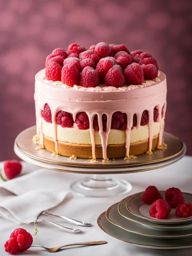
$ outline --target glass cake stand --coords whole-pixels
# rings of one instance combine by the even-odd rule
[[[36,132],[35,130],[35,126],[33,126],[20,133],[15,139],[14,150],[18,157],[25,161],[36,165],[45,168],[67,172],[85,174],[89,174],[89,175],[71,184],[71,189],[75,192],[84,196],[101,197],[107,197],[130,192],[132,188],[131,184],[127,181],[123,179],[118,179],[112,174],[129,173],[147,171],[157,169],[171,164],[182,158],[186,152],[186,146],[181,140],[173,135],[165,132],[164,135],[164,141],[168,148],[164,150],[157,150],[151,155],[144,154],[139,156],[134,159],[128,160],[121,159],[115,160],[111,160],[104,162],[100,160],[94,162],[89,159],[74,159],[67,157],[59,156],[40,148],[34,143],[32,139]]]

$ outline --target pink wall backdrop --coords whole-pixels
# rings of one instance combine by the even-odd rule
[[[14,139],[19,132],[35,123],[33,95],[34,89],[34,74],[44,66],[45,56],[55,47],[65,47],[71,42],[76,41],[86,46],[99,41],[126,43],[131,50],[141,48],[152,53],[158,60],[161,68],[168,76],[168,108],[166,130],[175,134],[185,141],[188,147],[188,154],[192,154],[192,63],[192,1],[188,0],[177,1],[173,0],[162,1],[156,0],[97,0],[93,1],[83,0],[49,0],[45,1],[33,0],[0,0],[0,160],[11,158],[15,157],[13,150]]]

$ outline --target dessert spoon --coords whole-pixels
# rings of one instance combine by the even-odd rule
[[[53,253],[63,250],[67,249],[80,247],[93,246],[107,244],[107,241],[90,241],[86,242],[80,242],[67,244],[60,246],[48,247],[40,245],[35,245],[31,247],[37,248],[35,247],[45,249],[47,251]]]

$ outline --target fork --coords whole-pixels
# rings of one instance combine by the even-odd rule
[[[75,219],[67,217],[62,215],[58,215],[48,211],[44,211],[42,214],[45,216],[50,216],[62,219],[63,220],[72,224],[85,227],[92,227],[92,225],[93,224],[89,223]]]
[[[81,247],[92,246],[107,244],[107,241],[89,241],[87,242],[79,242],[75,243],[67,244],[60,246],[48,247],[40,245],[33,245],[32,247],[36,248],[40,248],[44,249],[49,252],[53,253],[66,249]]]

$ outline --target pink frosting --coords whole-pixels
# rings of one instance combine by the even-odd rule
[[[46,80],[43,75],[45,71],[40,71],[35,78],[35,98],[36,108],[37,130],[37,134],[39,135],[41,144],[43,147],[43,138],[41,114],[41,109],[43,109],[45,103],[48,103],[51,109],[54,129],[54,140],[56,153],[58,147],[56,123],[55,120],[55,116],[58,111],[63,110],[72,113],[74,120],[78,112],[86,112],[89,118],[90,128],[90,134],[92,146],[92,156],[95,160],[95,147],[93,123],[94,116],[98,114],[99,131],[103,155],[103,159],[107,159],[107,152],[108,138],[110,131],[112,116],[114,112],[119,111],[127,114],[126,146],[126,156],[129,157],[130,143],[130,135],[134,114],[137,114],[137,128],[139,128],[143,111],[146,110],[149,112],[149,153],[152,149],[153,131],[152,132],[153,114],[154,108],[157,107],[159,111],[163,115],[159,115],[160,126],[159,141],[159,146],[163,143],[162,139],[163,137],[165,113],[166,111],[166,102],[167,88],[166,77],[163,72],[159,72],[158,78],[154,81],[150,81],[142,85],[135,86],[133,85],[120,88],[110,87],[85,88],[76,86],[74,87],[69,87],[65,85]],[[102,126],[102,115],[106,113],[107,119],[107,127],[106,132],[103,131]]]

